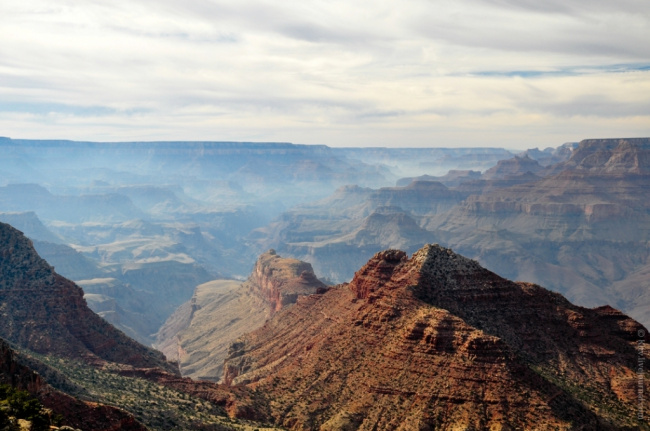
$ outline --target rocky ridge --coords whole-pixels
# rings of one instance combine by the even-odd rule
[[[548,167],[548,173],[556,173],[566,170],[577,170],[595,173],[624,174],[650,174],[650,138],[623,138],[621,139],[587,139],[580,142],[567,161]]]
[[[81,288],[58,274],[36,253],[31,242],[19,231],[4,223],[0,223],[0,317],[3,323],[0,327],[0,336],[20,347],[39,353],[58,355],[71,358],[84,358],[87,362],[99,364],[108,361],[142,367],[170,368],[161,354],[139,344],[126,336],[95,314],[87,307]]]
[[[543,170],[543,167],[535,160],[531,158],[526,154],[520,156],[516,156],[511,159],[501,160],[493,167],[484,172],[481,178],[486,180],[503,179],[511,176],[515,176],[530,173],[535,174]]]
[[[420,181],[436,181],[441,183],[448,187],[454,187],[468,181],[480,179],[481,175],[481,171],[465,170],[450,170],[447,174],[440,176],[422,175],[418,177],[413,177],[401,178],[396,182],[396,186],[401,187],[407,186],[413,182]]]
[[[377,253],[355,276],[351,283],[330,288],[325,294],[300,297],[296,305],[280,311],[262,327],[232,343],[225,365],[225,383],[244,386],[266,394],[266,404],[277,424],[293,429],[550,429],[605,429],[648,428],[647,421],[637,422],[637,358],[649,358],[648,352],[636,351],[637,343],[649,340],[642,325],[608,306],[591,310],[573,305],[561,296],[533,284],[511,282],[481,267],[478,263],[437,245],[427,245],[409,258],[404,252],[393,250]]]

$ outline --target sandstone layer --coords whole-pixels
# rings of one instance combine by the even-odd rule
[[[573,305],[560,295],[533,284],[511,282],[481,267],[475,262],[437,245],[428,245],[409,258],[403,251],[390,250],[376,254],[355,276],[351,283],[333,287],[325,293],[301,297],[295,306],[280,311],[262,327],[232,344],[225,366],[225,383],[242,385],[265,395],[265,404],[277,424],[293,429],[423,430],[428,429],[618,429],[648,427],[647,420],[637,422],[638,358],[649,359],[648,351],[637,351],[637,343],[650,341],[642,325],[610,307],[588,309]],[[647,410],[650,406],[647,400],[641,405]],[[650,373],[642,372],[646,382]]]

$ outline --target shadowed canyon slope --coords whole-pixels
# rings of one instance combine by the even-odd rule
[[[281,310],[261,328],[240,338],[232,347],[224,368],[226,383],[244,385],[265,394],[267,407],[278,424],[294,429],[338,430],[343,429],[380,430],[444,429],[617,429],[648,428],[647,421],[637,422],[637,359],[650,357],[647,351],[636,351],[637,343],[650,341],[640,324],[610,307],[591,309],[574,306],[560,295],[533,284],[510,282],[441,246],[427,245],[409,259],[403,251],[391,250],[378,253],[355,276],[351,283],[335,286],[324,293],[301,297],[294,306]],[[647,410],[650,405],[647,399],[642,406]]]
[[[197,287],[191,300],[179,308],[168,320],[158,333],[157,347],[170,359],[178,362],[181,374],[197,379],[218,381],[222,378],[223,363],[231,342],[240,336],[263,325],[268,318],[285,307],[296,302],[299,296],[315,293],[326,289],[325,285],[316,278],[310,264],[293,259],[283,258],[277,255],[274,250],[270,250],[259,257],[248,280],[243,283],[232,280],[217,280],[203,284]]]
[[[0,336],[18,346],[39,353],[55,354],[75,359],[82,358],[91,363],[113,362],[142,367],[170,368],[161,354],[139,344],[126,336],[98,316],[87,307],[81,288],[59,275],[36,253],[31,242],[19,231],[4,223],[0,223],[0,324]]]
[[[198,382],[180,377],[175,367],[166,361],[161,353],[148,348],[129,338],[94,313],[86,306],[81,288],[56,273],[35,251],[31,242],[19,231],[4,223],[0,224],[0,384],[6,383],[15,388],[27,390],[55,413],[63,416],[63,423],[87,430],[135,430],[202,429],[218,431],[236,429],[240,430],[269,429],[258,423],[249,423],[227,418],[227,413],[247,418],[265,419],[266,413],[255,408],[255,395],[245,389],[230,389],[208,382]]]

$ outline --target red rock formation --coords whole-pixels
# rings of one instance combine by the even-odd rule
[[[567,429],[619,429],[649,425],[636,422],[637,397],[633,390],[638,380],[636,342],[650,342],[641,325],[612,308],[588,309],[572,305],[561,296],[533,284],[507,281],[472,261],[439,246],[426,246],[408,259],[404,253],[392,250],[376,254],[351,282],[331,288],[326,294],[300,297],[296,306],[280,311],[261,328],[234,342],[225,365],[225,381],[232,385],[243,385],[265,395],[265,403],[276,422],[292,429]],[[650,358],[646,350],[641,357]],[[650,408],[647,399],[642,406]]]
[[[311,264],[295,259],[283,258],[276,254],[275,250],[271,249],[259,257],[246,284],[252,292],[262,298],[269,306],[272,313],[279,311],[282,307],[296,302],[298,296],[313,293],[318,289],[326,289],[326,285],[319,281],[314,274]]]

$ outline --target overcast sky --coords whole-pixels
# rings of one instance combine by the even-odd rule
[[[324,0],[1,0],[0,9],[0,136],[107,141],[142,140],[208,140],[273,141],[340,146],[495,146],[520,149],[553,146],[586,138],[650,136],[650,0],[410,0],[394,1]]]

